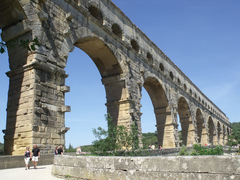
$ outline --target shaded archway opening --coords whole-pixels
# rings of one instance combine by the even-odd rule
[[[145,88],[142,88],[141,95],[141,113],[142,113],[141,117],[141,121],[142,137],[143,149],[148,149],[150,144],[150,146],[155,145],[156,148],[158,144],[157,131],[156,122],[156,118],[154,112],[153,105],[149,95]]]
[[[139,46],[136,40],[132,39],[131,42],[131,44],[132,48],[138,52],[139,52]]]
[[[182,144],[186,146],[188,146],[188,141],[189,135],[188,137],[189,126],[191,122],[190,113],[189,107],[187,101],[182,97],[181,97],[178,102],[178,111],[181,125],[182,131]]]
[[[118,24],[114,23],[112,26],[112,32],[120,38],[122,39],[122,30]]]
[[[223,132],[222,130],[223,134],[223,145],[225,145],[227,143],[226,138],[227,137],[226,134],[227,134],[226,130],[226,126],[224,124],[223,126]]]
[[[158,146],[165,147],[163,146],[168,146],[167,144],[167,140],[168,134],[166,133],[173,133],[174,129],[172,127],[172,132],[166,130],[167,125],[168,125],[172,124],[172,120],[171,115],[168,104],[168,101],[164,90],[158,80],[152,77],[148,77],[145,81],[143,85],[147,92],[150,97],[154,111],[156,120],[157,133],[158,141]]]
[[[92,128],[103,127],[104,129],[107,125],[104,115],[109,112],[113,119],[115,125],[118,123],[119,114],[119,105],[112,106],[108,104],[121,100],[124,82],[119,82],[117,77],[123,72],[119,65],[117,60],[112,52],[104,42],[97,38],[88,37],[78,40],[75,44],[76,48],[73,53],[70,53],[66,70],[69,76],[66,80],[66,85],[71,85],[71,93],[66,94],[66,104],[68,104],[68,98],[74,101],[68,105],[71,105],[72,112],[66,115],[66,124],[72,129],[66,135],[66,141],[71,143],[69,137],[71,137],[71,142],[74,136],[75,141],[79,141],[79,137],[87,137],[88,140],[84,144],[91,144],[95,138],[92,132]],[[75,145],[78,146],[84,143],[81,142]],[[105,104],[107,105],[107,112]],[[68,96],[73,96],[69,98]],[[106,102],[107,97],[107,104]]]
[[[89,56],[93,61],[97,67],[102,77],[102,78],[111,76],[118,75],[122,74],[122,70],[118,62],[113,53],[104,42],[99,39],[95,37],[88,37],[78,40],[75,44],[75,46],[81,49],[86,53],[89,55]]]
[[[219,121],[217,124],[217,133],[218,143],[221,144],[221,141],[220,143],[221,139],[221,131],[222,131]]]
[[[182,130],[182,126],[181,126],[179,114],[177,114],[177,123],[178,135],[177,133],[178,137],[178,146],[180,146],[180,148],[183,144]]]
[[[200,143],[201,145],[202,140],[202,136],[204,125],[204,121],[203,116],[200,109],[197,109],[196,115],[197,125],[197,129],[198,143]]]
[[[96,18],[102,25],[103,23],[103,16],[100,10],[96,7],[92,5],[91,6],[90,5],[88,9],[90,13],[94,18]]]
[[[213,141],[214,131],[214,125],[213,121],[211,117],[209,117],[208,122],[208,128],[209,140],[209,144],[212,145],[213,145]]]

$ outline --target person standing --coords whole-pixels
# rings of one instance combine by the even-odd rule
[[[26,170],[30,168],[29,164],[31,152],[29,151],[29,147],[26,147],[26,150],[24,156],[25,156],[24,159],[26,167],[25,170]]]
[[[58,155],[61,155],[59,154],[63,155],[63,151],[62,146],[59,146],[58,151]]]
[[[40,157],[40,149],[36,147],[38,146],[35,144],[33,149],[32,152],[32,160],[34,165],[34,169],[38,168],[37,167],[37,164],[38,160]]]
[[[55,155],[58,155],[58,146],[56,146],[55,151]]]

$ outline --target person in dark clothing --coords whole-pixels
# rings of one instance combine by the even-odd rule
[[[63,155],[63,151],[62,146],[60,146],[57,151],[58,151],[58,156],[59,154]]]
[[[33,149],[32,152],[32,159],[35,170],[37,168],[37,164],[39,158],[40,160],[40,149],[36,147],[38,146],[35,144]]]

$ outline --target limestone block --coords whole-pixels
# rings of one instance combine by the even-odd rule
[[[62,92],[70,92],[70,87],[68,86],[61,86],[60,89]]]
[[[60,110],[62,112],[70,112],[71,110],[71,106],[62,106]]]
[[[48,14],[42,11],[38,13],[38,16],[41,21],[46,21],[48,18]]]

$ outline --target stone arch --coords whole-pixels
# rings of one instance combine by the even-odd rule
[[[112,49],[110,49],[106,43],[100,39],[96,37],[84,37],[77,40],[74,45],[82,50],[89,55],[89,56],[93,61],[97,67],[100,73],[102,78],[102,82],[105,86],[107,102],[106,104],[107,108],[107,112],[111,115],[113,119],[113,123],[116,125],[123,125],[127,127],[130,127],[130,116],[126,117],[129,114],[127,109],[122,110],[123,106],[120,106],[120,101],[122,101],[129,105],[130,104],[126,100],[128,97],[128,91],[123,80],[121,80],[120,76],[123,72],[123,71],[118,60],[115,56]],[[119,114],[120,112],[125,113],[124,117]],[[129,121],[126,122],[127,118]],[[122,121],[125,119],[125,122]]]
[[[204,122],[204,118],[202,113],[200,109],[198,108],[196,112],[197,129],[198,143],[201,143],[199,144],[204,145],[208,143],[207,140],[207,134],[206,127]]]
[[[163,71],[164,73],[164,66],[161,62],[159,65],[159,67],[162,73]]]
[[[131,42],[131,44],[132,48],[138,52],[139,52],[139,46],[136,40],[132,39]]]
[[[195,139],[195,133],[192,121],[190,110],[188,103],[184,97],[180,97],[178,101],[178,112],[182,129],[182,144],[188,146],[190,146],[195,143],[194,137]]]
[[[120,38],[122,39],[122,30],[118,24],[115,23],[111,25],[113,26],[110,28],[112,28],[112,32]]]
[[[223,144],[224,146],[227,142],[227,138],[228,140],[227,135],[227,128],[224,124],[223,127]]]
[[[123,73],[122,69],[117,59],[114,54],[112,49],[109,48],[107,44],[103,41],[96,37],[82,37],[75,42],[75,46],[81,49],[89,55],[94,62],[98,68],[100,73],[103,78],[106,77],[117,75],[119,75]]]
[[[215,130],[215,126],[212,118],[211,115],[208,119],[208,127],[209,141],[208,141],[210,145],[213,145],[214,144]]]
[[[172,70],[171,72],[170,70],[169,75],[172,81],[173,79],[174,81],[174,76]]]
[[[157,77],[149,75],[150,74],[145,73],[143,86],[146,90],[149,95],[153,105],[156,119],[156,124],[158,135],[158,144],[163,147],[166,148],[170,148],[175,147],[174,136],[174,127],[172,123],[172,119],[171,112],[169,106],[168,101],[165,90],[163,88],[162,84],[158,81]]]
[[[217,136],[218,144],[222,144],[221,145],[223,144],[223,139],[222,128],[220,123],[218,120],[217,125]]]
[[[89,11],[91,15],[95,18],[102,24],[103,24],[103,17],[102,13],[99,8],[98,8],[94,5],[90,5],[88,8]]]
[[[147,54],[147,58],[150,63],[154,62],[153,61],[153,57],[151,53],[149,51]]]

